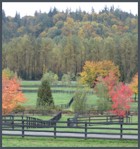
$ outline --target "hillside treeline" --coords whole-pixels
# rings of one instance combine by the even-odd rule
[[[121,75],[121,81],[129,82],[134,75],[138,70],[138,16],[134,16],[133,14],[125,12],[119,9],[115,9],[112,5],[111,9],[106,7],[98,13],[95,12],[93,8],[91,14],[81,10],[80,8],[74,12],[68,9],[64,12],[59,12],[56,8],[50,9],[49,13],[35,12],[34,16],[25,16],[21,18],[19,13],[15,13],[15,17],[6,16],[4,10],[2,10],[2,43],[3,41],[2,50],[2,68],[7,68],[7,67],[17,73],[21,78],[25,79],[36,80],[41,78],[43,73],[46,69],[52,71],[58,75],[60,80],[63,74],[69,73],[75,78],[82,70],[84,64],[86,60],[93,61],[111,60],[119,67]]]

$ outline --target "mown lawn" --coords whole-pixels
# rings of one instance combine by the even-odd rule
[[[73,94],[61,93],[52,93],[53,98],[55,105],[63,104],[67,104],[73,96]],[[36,106],[37,94],[38,93],[24,93],[24,94],[27,99],[28,100],[24,103],[22,104],[25,106],[35,107]]]
[[[28,86],[33,85],[40,85],[41,83],[41,81],[21,81],[21,85],[30,85]]]
[[[21,85],[30,85],[28,86],[33,85],[40,85],[41,83],[41,81],[40,80],[36,81],[27,81],[23,80],[22,82],[21,80]],[[71,84],[69,85],[76,85],[77,84],[76,81],[71,81]],[[61,85],[63,83],[61,81],[57,81],[59,82],[57,83]]]
[[[138,141],[134,140],[133,141],[129,140],[110,140],[98,139],[86,139],[88,140],[81,139],[63,138],[59,138],[53,139],[55,138],[40,137],[34,138],[36,137],[27,137],[23,138],[19,137],[3,136],[2,139],[2,147],[138,147]]]

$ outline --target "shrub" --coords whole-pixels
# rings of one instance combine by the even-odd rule
[[[58,82],[58,78],[57,74],[54,73],[50,71],[45,73],[44,72],[42,79],[41,77],[41,81],[46,80],[48,81],[50,85],[55,84],[59,83]]]
[[[95,93],[99,98],[97,101],[97,110],[102,111],[106,111],[111,109],[111,103],[109,99],[108,91],[107,86],[106,86],[101,82],[97,84],[95,88]]]
[[[71,84],[71,77],[69,73],[67,74],[63,74],[61,81],[62,81],[62,84],[66,85]]]
[[[85,113],[87,110],[87,91],[82,89],[78,89],[80,90],[77,90],[73,98],[74,98],[74,103],[73,101],[72,107],[75,113]]]
[[[21,105],[17,105],[14,109],[14,110],[12,111],[16,113],[25,111],[25,107]]]

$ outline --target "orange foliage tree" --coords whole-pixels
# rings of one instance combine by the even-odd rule
[[[136,96],[138,93],[138,73],[136,73],[132,80],[132,81],[129,86],[132,90],[135,95],[135,102],[136,100]]]
[[[83,70],[80,75],[81,75],[81,80],[80,80],[82,84],[86,84],[90,86],[91,87],[93,87],[94,83],[96,82],[97,78],[101,76],[101,77],[105,77],[111,72],[113,72],[115,76],[119,78],[120,76],[120,74],[118,66],[115,65],[112,61],[104,60],[105,61],[100,61],[96,62],[86,61],[84,66],[83,69]]]
[[[14,77],[11,79],[10,79],[5,75],[3,75],[2,78],[2,114],[8,114],[16,107],[18,103],[24,102],[26,99],[23,94],[20,90],[20,85],[17,79]]]

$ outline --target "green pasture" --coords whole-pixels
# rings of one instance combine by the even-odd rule
[[[74,91],[78,88],[74,87],[51,87],[51,90],[59,90],[72,91],[70,90]],[[20,89],[25,90],[30,90],[28,91],[33,90],[39,91],[38,90],[38,88],[36,87],[23,87]],[[92,92],[92,89],[91,90]]]
[[[67,104],[73,96],[73,94],[61,93],[54,93],[52,94],[55,105],[63,104]],[[35,107],[36,106],[37,94],[38,93],[24,93],[24,94],[27,99],[28,100],[24,103],[23,104],[24,106]]]
[[[36,81],[27,81],[23,80],[22,82],[21,80],[21,85],[30,85],[28,86],[33,85],[40,85],[41,83],[41,81],[40,80]],[[69,85],[76,85],[77,84],[76,81],[71,81],[71,84]],[[62,85],[62,82],[61,81],[57,81],[59,82],[56,84],[61,85]]]
[[[60,93],[52,93],[53,98],[55,105],[66,104],[67,104],[74,95],[75,94]],[[27,99],[28,100],[24,103],[22,104],[25,106],[34,107],[36,106],[37,94],[38,93],[24,93],[24,94]],[[96,105],[96,102],[98,98],[96,95],[90,95],[90,93],[87,97],[88,100],[87,101],[88,104],[91,105]]]
[[[53,98],[55,105],[66,104],[67,104],[74,95],[75,94],[60,93],[52,93]],[[24,93],[24,94],[27,99],[28,100],[24,103],[22,105],[26,107],[30,107],[34,108],[36,106],[37,94],[38,93]],[[87,103],[88,105],[92,105],[96,106],[97,104],[96,105],[98,98],[96,95],[92,94],[88,94],[87,97]],[[133,111],[137,111],[138,107],[138,102],[133,102],[131,105],[132,112]]]
[[[74,92],[73,94],[65,93],[53,93],[52,91],[52,94],[55,105],[66,104],[67,104],[74,95]],[[27,101],[26,102],[21,105],[24,105],[26,107],[30,107],[34,108],[36,105],[37,96],[37,92],[25,92],[24,94],[27,99]],[[33,85],[40,85],[41,83],[41,81],[21,81],[22,86],[23,85],[27,85],[27,87],[21,88],[23,89],[36,90],[39,88],[35,87],[28,87],[28,86]],[[88,101],[87,99],[87,104],[90,105],[96,106],[97,104],[98,97],[94,94],[88,94],[87,97]],[[51,87],[52,90],[62,90],[64,91],[75,90],[78,88],[76,87]],[[138,107],[138,102],[133,102],[131,105],[131,110],[133,111],[137,111]],[[77,83],[73,81],[72,84],[76,84]],[[61,81],[59,81],[59,84],[61,84]],[[90,89],[91,91],[94,89]],[[71,106],[70,109],[72,108]]]
[[[21,137],[3,136],[2,139],[2,147],[138,147],[138,141],[136,140],[115,140],[95,139],[90,139],[84,140],[84,139],[64,138],[57,138],[57,139],[46,137],[42,138],[44,137],[25,137],[24,139]]]
[[[30,85],[28,86],[33,85],[40,85],[41,83],[41,81],[21,81],[21,85]]]

